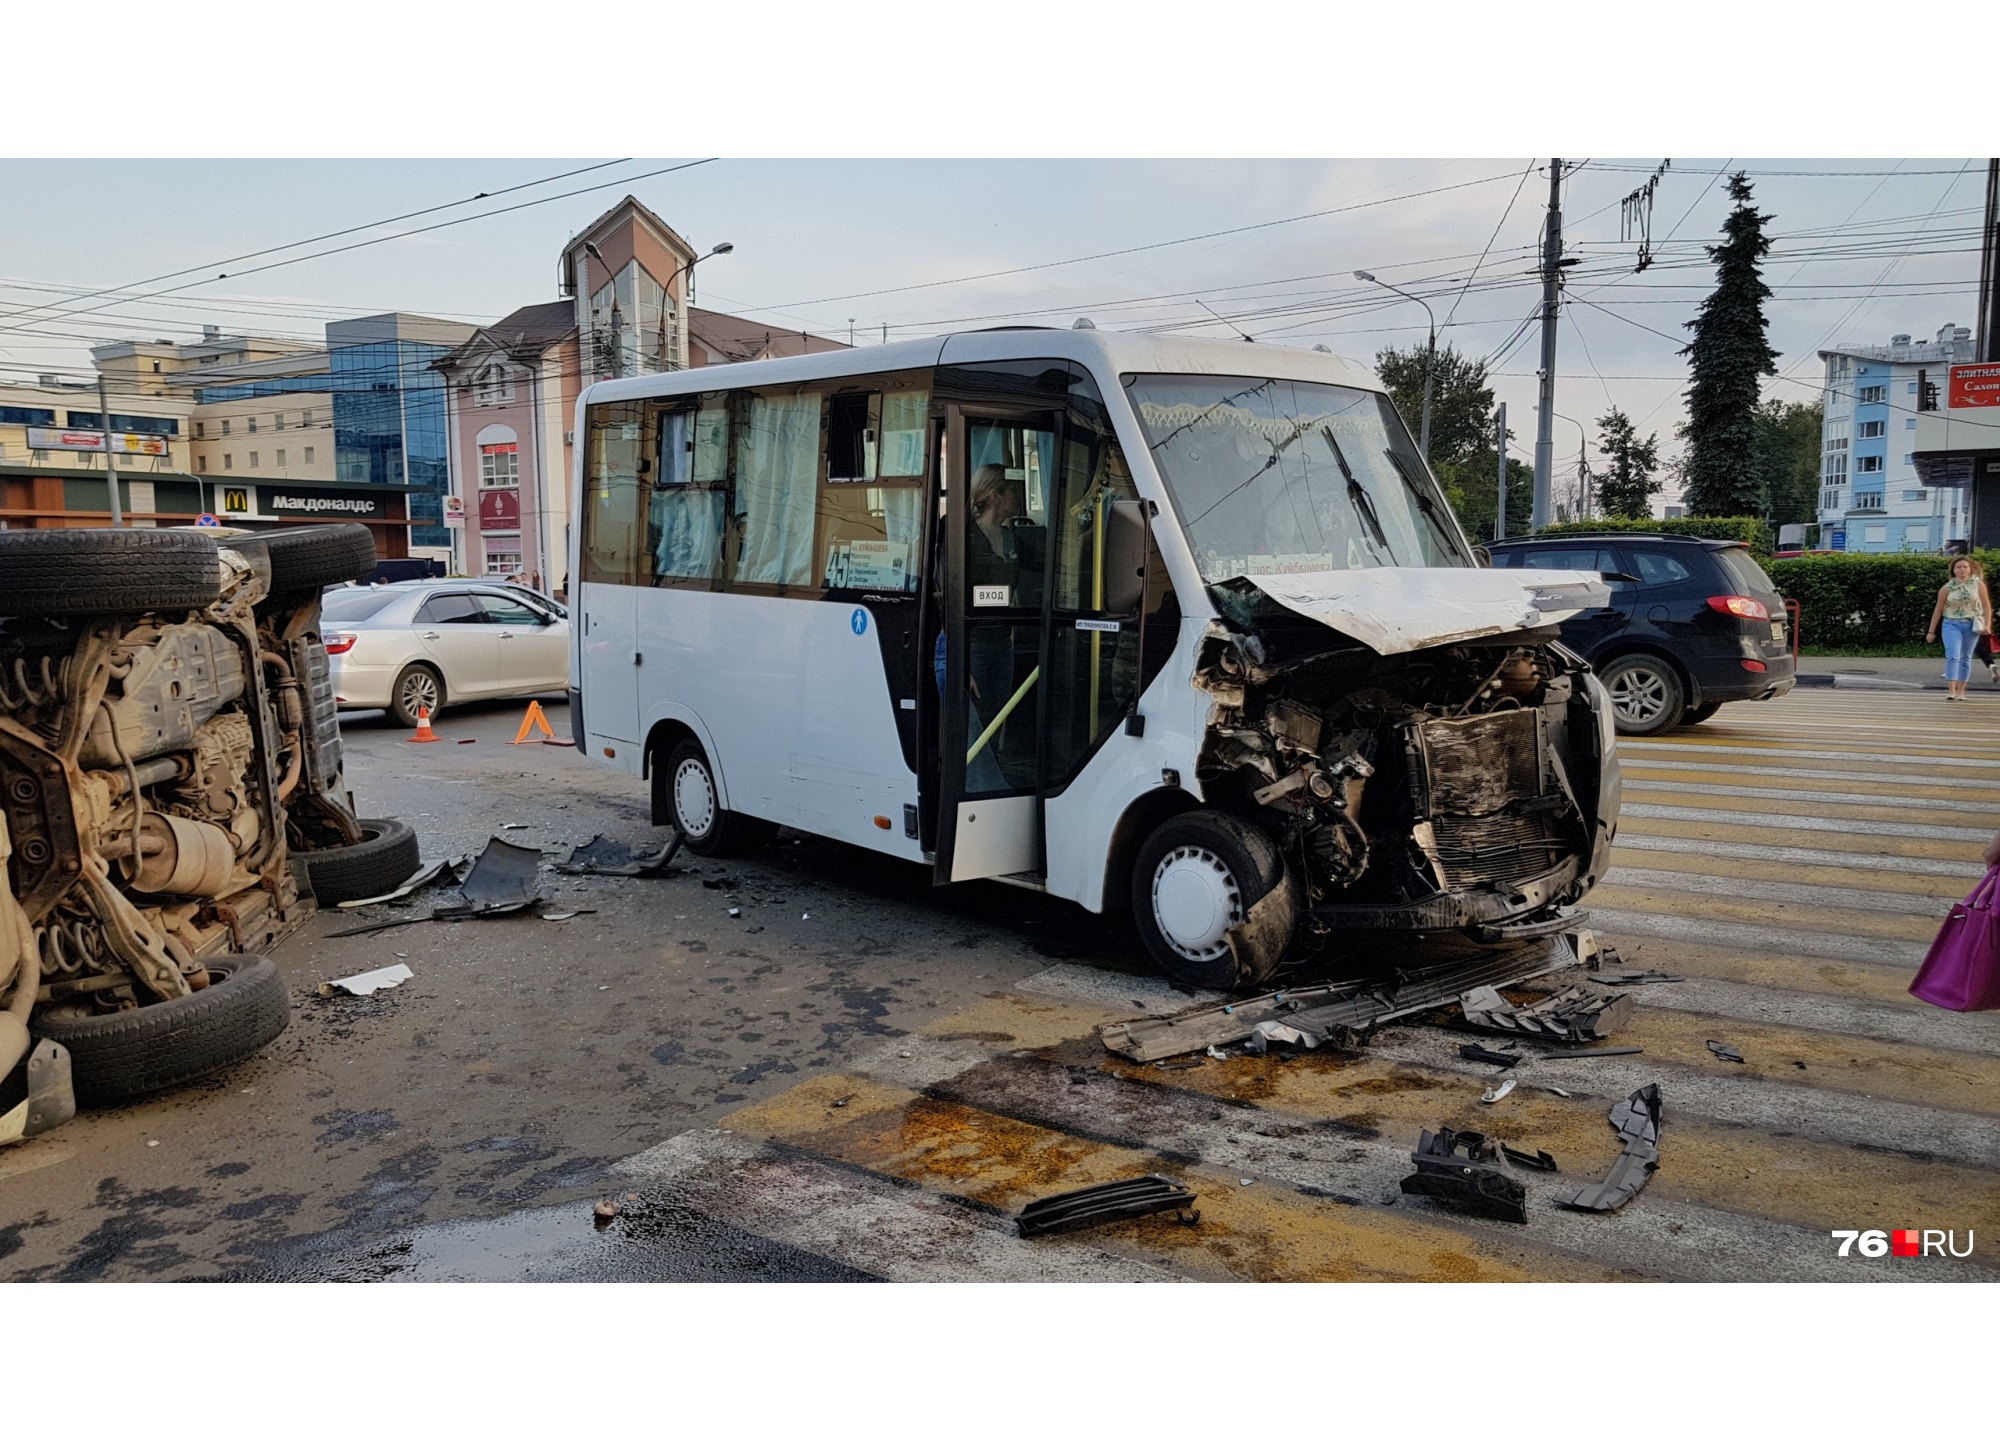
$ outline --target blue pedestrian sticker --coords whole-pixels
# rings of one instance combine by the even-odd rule
[[[850,619],[850,626],[855,635],[860,636],[866,634],[868,623],[868,615],[864,608],[856,608],[852,613]]]

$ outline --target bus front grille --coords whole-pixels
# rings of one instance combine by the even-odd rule
[[[1437,815],[1433,819],[1436,848],[1448,885],[1454,889],[1488,883],[1503,885],[1519,883],[1547,873],[1563,861],[1566,846],[1550,814],[1499,814],[1483,816]]]

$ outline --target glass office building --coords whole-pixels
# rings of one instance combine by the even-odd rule
[[[449,489],[445,380],[432,364],[476,333],[474,326],[397,313],[329,324],[327,330],[334,414],[337,480],[356,483],[406,483],[423,488],[409,493],[412,546],[449,547],[451,535],[442,522],[442,499]]]

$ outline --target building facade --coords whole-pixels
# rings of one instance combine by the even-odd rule
[[[1818,548],[1869,553],[1940,552],[1970,534],[1970,513],[1964,492],[1925,483],[1917,465],[1919,414],[1934,407],[1950,366],[1972,359],[1972,336],[1967,328],[1946,324],[1931,341],[1913,342],[1908,334],[1894,335],[1887,346],[1844,347],[1819,352],[1825,364]]]

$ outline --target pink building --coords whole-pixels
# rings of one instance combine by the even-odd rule
[[[575,401],[583,386],[595,380],[846,348],[836,340],[688,307],[685,288],[697,251],[630,195],[567,243],[559,264],[564,299],[523,307],[474,335],[435,365],[446,376],[452,493],[463,510],[455,569],[472,575],[515,575],[544,592],[566,588]]]

